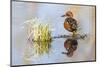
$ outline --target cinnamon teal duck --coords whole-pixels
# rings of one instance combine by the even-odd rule
[[[77,30],[77,24],[78,26],[77,21],[77,20],[73,18],[73,13],[71,11],[67,11],[66,14],[61,16],[61,17],[65,17],[64,26],[64,28],[68,31],[73,33],[73,36]]]

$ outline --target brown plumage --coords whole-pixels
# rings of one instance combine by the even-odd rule
[[[66,17],[65,21],[64,22],[64,28],[70,32],[75,32],[77,29],[77,22],[73,17],[73,13],[70,11],[69,11],[64,15],[62,15],[62,17]]]

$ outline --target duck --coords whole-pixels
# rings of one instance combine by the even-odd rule
[[[77,30],[78,25],[77,20],[73,18],[73,13],[70,11],[68,11],[63,15],[60,17],[65,17],[64,26],[64,28],[68,31],[73,33],[74,36]]]

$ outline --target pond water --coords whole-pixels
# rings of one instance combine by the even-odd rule
[[[89,38],[87,36],[84,40],[82,39],[74,39],[75,42],[73,43],[77,42],[77,46],[76,44],[74,47],[76,46],[76,50],[72,51],[73,54],[71,55],[72,54],[68,55],[67,52],[68,54],[68,50],[65,49],[69,49],[71,48],[67,48],[68,47],[68,43],[67,46],[67,47],[65,46],[67,45],[64,45],[69,38],[58,38],[52,40],[54,41],[50,42],[36,42],[30,43],[32,42],[27,41],[25,45],[20,45],[18,46],[17,44],[17,47],[13,47],[13,56],[12,60],[14,65],[25,65],[34,64],[38,64],[53,63],[57,63],[68,62],[83,61],[90,61],[95,60],[95,51],[94,53],[95,49],[95,45],[90,44],[89,42]],[[70,42],[72,42],[71,40]]]
[[[12,65],[22,65],[37,64],[54,63],[70,62],[83,61],[90,61],[95,60],[95,17],[95,12],[94,7],[87,6],[83,6],[67,5],[48,4],[36,3],[18,2],[12,2],[12,37],[12,56]],[[49,20],[51,25],[52,25],[53,33],[52,31],[52,36],[63,35],[65,34],[70,35],[70,32],[66,31],[63,26],[64,20],[65,18],[60,17],[67,11],[68,11],[71,9],[74,14],[74,18],[75,18],[80,22],[81,32],[83,32],[79,34],[86,33],[87,35],[88,36],[84,39],[82,39],[70,40],[70,42],[74,41],[74,43],[72,43],[71,44],[73,46],[67,45],[66,46],[66,41],[68,41],[68,39],[69,38],[56,38],[54,39],[50,42],[29,42],[27,36],[27,32],[25,28],[23,28],[24,24],[24,22],[30,19],[35,17],[39,17],[41,20],[46,21],[48,21],[44,19],[48,19]],[[77,45],[73,45],[75,43]],[[70,44],[69,42],[67,42],[68,45],[68,43]]]

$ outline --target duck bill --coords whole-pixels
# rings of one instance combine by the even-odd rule
[[[63,15],[60,17],[65,17],[67,15]]]

